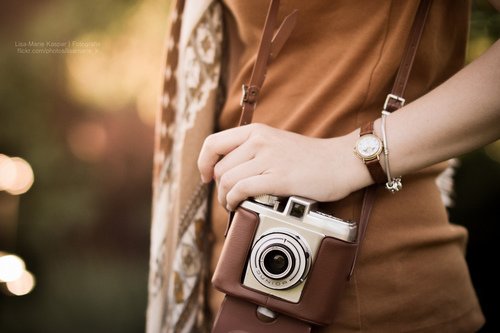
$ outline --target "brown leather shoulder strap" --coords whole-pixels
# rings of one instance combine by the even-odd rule
[[[285,18],[275,34],[274,34],[280,0],[272,0],[269,7],[258,50],[257,56],[248,85],[243,85],[243,90],[241,102],[242,110],[239,126],[251,123],[260,90],[264,82],[268,64],[271,58],[275,58],[290,35],[296,23],[297,10],[295,10]]]
[[[371,212],[375,199],[377,187],[376,185],[372,185],[365,189],[364,194],[361,212],[360,219],[358,226],[358,235],[357,239],[358,243],[358,246],[355,253],[350,272],[349,271],[348,279],[350,279],[354,271],[356,265],[357,259],[362,242],[364,238]]]
[[[415,16],[407,43],[394,84],[391,94],[388,95],[383,109],[392,112],[402,107],[404,103],[403,96],[409,76],[427,18],[428,13],[432,0],[421,0]],[[375,200],[376,186],[371,186],[365,189],[360,220],[358,226],[359,233],[358,236],[358,246],[349,276],[349,279],[353,273],[362,242],[364,238],[372,207]]]
[[[392,112],[402,107],[404,103],[404,99],[403,98],[405,90],[415,57],[421,38],[432,0],[421,0],[415,16],[414,20],[401,61],[391,93],[392,98],[388,98],[384,107],[386,111]]]

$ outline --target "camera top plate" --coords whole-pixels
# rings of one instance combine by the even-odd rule
[[[343,241],[352,243],[356,242],[358,232],[357,223],[343,220],[339,218],[314,210],[316,205],[315,201],[305,198],[294,196],[290,196],[284,209],[281,212],[276,205],[272,207],[256,202],[250,198],[241,203],[241,207],[272,218],[294,224],[296,226],[301,226],[306,229],[317,232],[327,237],[332,237]]]

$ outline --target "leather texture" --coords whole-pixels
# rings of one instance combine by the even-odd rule
[[[268,64],[271,59],[276,57],[290,35],[296,23],[297,9],[285,17],[275,34],[274,34],[279,7],[279,0],[272,0],[267,14],[265,23],[258,50],[256,61],[253,68],[249,83],[244,86],[245,91],[241,101],[242,111],[239,123],[240,126],[251,123],[260,90],[264,82]]]
[[[379,159],[375,159],[373,160],[365,161],[365,164],[372,178],[376,184],[383,184],[387,181],[387,177],[381,166]]]
[[[362,242],[364,239],[372,208],[375,200],[377,185],[373,185],[366,188],[364,193],[363,202],[360,215],[360,220],[358,226],[358,235],[357,240],[358,246],[355,253],[350,272],[348,277],[350,278],[354,272],[355,267],[357,260],[358,255],[360,250],[362,246]]]
[[[407,42],[396,77],[391,93],[391,94],[399,97],[403,97],[413,63],[420,41],[432,0],[421,0],[418,8],[415,17]],[[402,107],[402,102],[395,99],[389,99],[387,104],[386,111],[393,112]]]
[[[219,290],[229,295],[241,298],[253,303],[261,305],[277,312],[319,325],[326,325],[331,322],[337,301],[340,297],[350,273],[358,244],[345,242],[331,237],[324,238],[315,257],[303,290],[299,303],[291,303],[250,289],[242,285],[242,277],[245,270],[248,257],[259,221],[257,214],[240,207],[236,210],[217,266],[212,279],[212,284]],[[366,216],[364,223],[368,223],[368,216]]]
[[[281,315],[271,322],[261,321],[256,314],[257,306],[253,304],[231,296],[226,296],[224,300],[220,311],[216,319],[216,323],[212,331],[214,333],[225,333],[229,332],[248,333],[252,333],[256,332],[263,333],[274,333],[278,332],[295,333],[308,333],[312,330],[311,326],[306,323],[287,316]],[[224,317],[226,320],[218,320],[219,317]]]
[[[360,127],[360,133],[359,135],[361,136],[369,134],[373,134],[374,128],[374,122],[369,122]]]

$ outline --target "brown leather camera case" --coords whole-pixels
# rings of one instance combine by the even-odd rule
[[[224,246],[212,279],[212,284],[219,290],[229,295],[241,298],[253,303],[264,306],[274,311],[315,324],[324,326],[330,324],[333,319],[332,315],[335,311],[335,307],[346,282],[347,282],[357,247],[357,243],[349,243],[330,237],[324,238],[315,256],[299,302],[293,303],[250,289],[242,284],[243,275],[259,221],[258,214],[240,207],[236,211],[232,220]]]

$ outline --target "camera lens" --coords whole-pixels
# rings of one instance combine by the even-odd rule
[[[272,274],[277,275],[283,274],[287,269],[289,264],[287,256],[282,250],[271,250],[265,255],[264,260],[264,266],[266,270]]]
[[[292,230],[283,228],[270,229],[268,233],[262,235],[253,246],[249,260],[250,267],[253,274],[257,281],[266,287],[272,289],[288,289],[303,281],[307,274],[311,263],[311,259],[309,247],[302,237]]]

